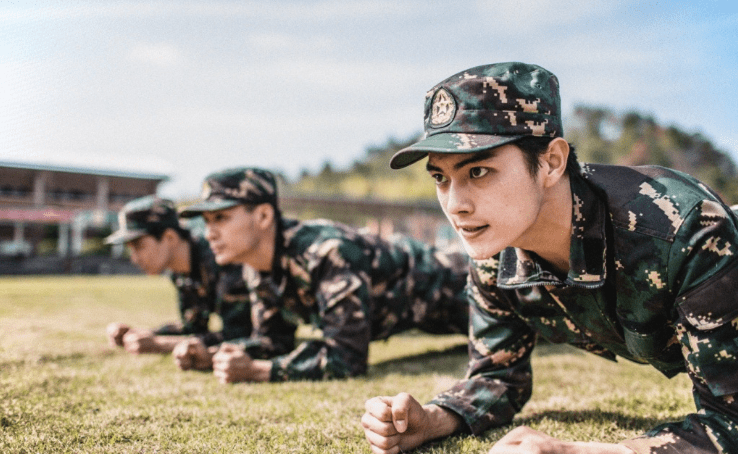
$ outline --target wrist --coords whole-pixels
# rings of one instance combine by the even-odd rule
[[[171,353],[174,349],[177,344],[182,340],[182,336],[160,335],[154,335],[152,339],[153,347],[156,353]]]
[[[456,413],[434,404],[429,404],[422,407],[426,415],[428,423],[425,431],[425,441],[448,436],[458,431],[464,423],[463,419]]]
[[[250,377],[249,380],[256,382],[266,382],[270,381],[272,365],[272,362],[267,360],[252,360]]]
[[[635,451],[624,445],[620,444],[614,444],[595,442],[570,442],[563,445],[568,448],[565,452],[573,454],[584,454],[588,453],[607,454],[635,454]]]

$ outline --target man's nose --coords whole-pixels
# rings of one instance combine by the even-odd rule
[[[467,185],[452,182],[449,187],[447,195],[446,206],[446,211],[450,214],[470,214],[473,210],[473,205],[469,196]]]
[[[205,238],[207,241],[211,241],[217,237],[215,230],[211,225],[207,224],[206,223],[205,230]]]

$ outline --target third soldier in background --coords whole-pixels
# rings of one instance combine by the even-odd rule
[[[347,377],[365,373],[370,342],[413,328],[435,333],[466,333],[468,329],[468,305],[464,293],[469,259],[462,253],[445,253],[408,237],[400,236],[387,240],[329,220],[298,221],[282,217],[278,204],[276,180],[271,172],[254,168],[236,168],[207,176],[201,202],[187,208],[181,214],[184,218],[203,214],[206,224],[206,236],[219,264],[244,263],[244,274],[252,295],[253,336],[223,346],[212,359],[214,372],[221,382],[255,381],[314,380]],[[305,341],[295,348],[294,332],[298,321],[311,322],[322,330],[322,339]],[[211,361],[206,351],[199,346],[196,352],[174,351],[187,364]],[[287,354],[280,354],[280,348],[292,350]]]
[[[110,344],[124,347],[129,353],[170,353],[185,336],[196,336],[207,347],[220,343],[224,338],[239,338],[250,334],[250,307],[240,268],[236,266],[220,266],[216,264],[212,253],[205,239],[195,235],[180,225],[175,206],[171,201],[154,196],[146,196],[127,203],[119,213],[119,229],[105,239],[108,244],[125,244],[129,251],[131,261],[149,275],[157,275],[168,271],[178,294],[181,323],[165,325],[155,330],[131,327],[127,324],[116,322],[109,324],[107,330]],[[210,315],[216,312],[228,320],[229,330],[219,333],[211,333],[208,327]]]

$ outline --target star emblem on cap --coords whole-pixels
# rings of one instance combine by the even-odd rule
[[[452,120],[456,111],[456,104],[454,99],[450,93],[441,87],[435,94],[433,98],[431,110],[431,117],[430,122],[432,126],[437,127],[444,126]]]

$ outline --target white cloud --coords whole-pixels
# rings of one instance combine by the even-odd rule
[[[587,20],[592,17],[602,17],[612,13],[616,9],[621,8],[629,2],[617,2],[602,0],[568,0],[564,1],[542,0],[528,0],[524,2],[517,0],[477,0],[476,4],[480,13],[486,16],[490,32],[509,32],[513,31],[518,35],[524,35],[533,36],[544,42],[552,37],[551,33],[557,33],[555,29],[542,29],[542,27],[559,27],[558,33],[569,31],[564,28],[581,20]]]
[[[292,55],[308,52],[329,51],[335,49],[335,42],[328,36],[311,36],[307,37],[297,36],[293,34],[272,32],[256,32],[248,35],[245,40],[246,44],[250,46],[252,50],[265,53],[271,54],[272,58],[276,54],[288,53]]]
[[[171,67],[176,65],[182,61],[182,55],[177,47],[168,43],[160,43],[139,43],[133,46],[127,53],[127,58],[132,61],[144,63],[162,67]]]
[[[218,17],[228,18],[239,17],[272,17],[276,14],[285,19],[314,20],[340,20],[372,17],[385,17],[398,14],[410,14],[418,8],[423,7],[424,3],[369,0],[358,0],[347,2],[342,0],[308,1],[273,1],[268,2],[256,1],[117,1],[71,5],[62,5],[51,2],[36,2],[31,8],[7,7],[0,9],[0,22],[21,22],[44,19],[105,18],[134,18],[148,17],[161,18],[167,16]]]

